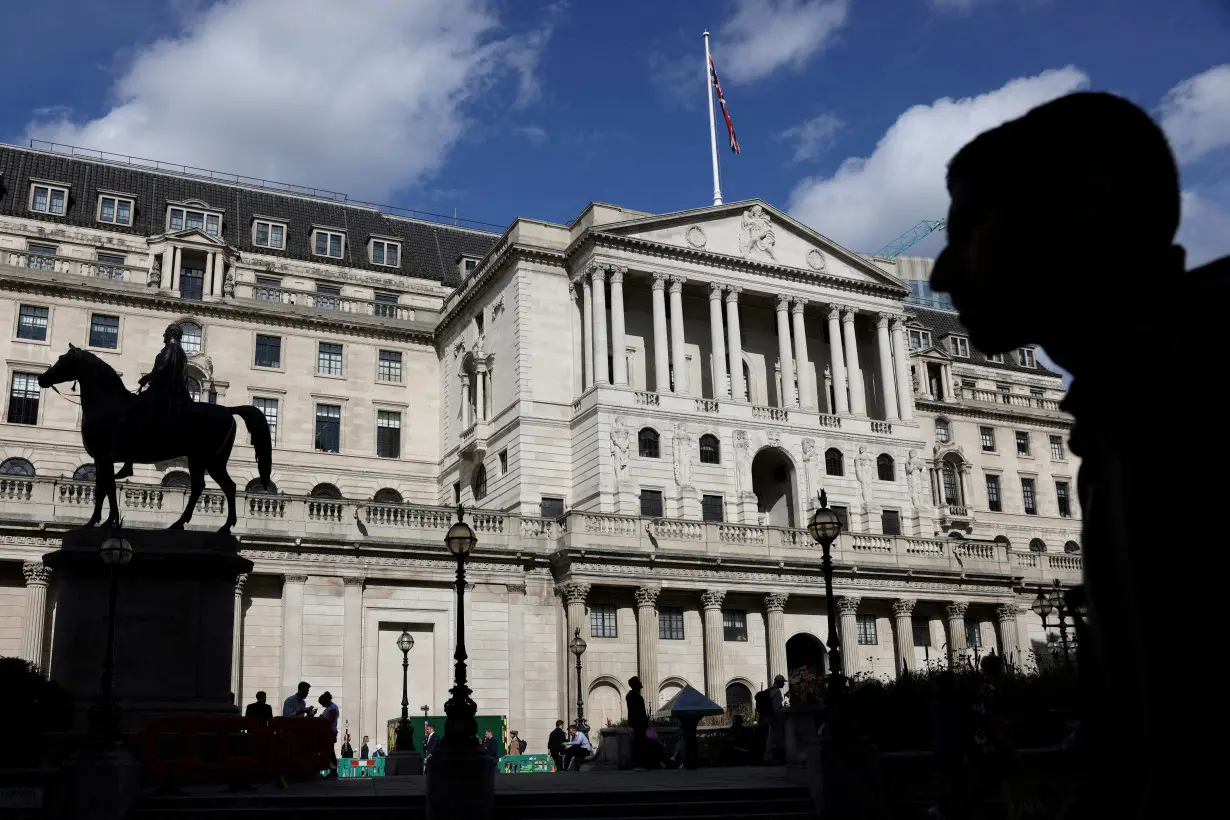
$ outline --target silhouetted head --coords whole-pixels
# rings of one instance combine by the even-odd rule
[[[322,706],[328,707],[332,702],[332,697],[330,692],[326,691],[319,696],[318,701]]]
[[[640,682],[639,677],[634,676],[628,680],[628,685],[631,690],[635,692],[639,692],[643,687],[642,683]]]
[[[257,703],[265,703],[267,697],[267,693],[263,691],[258,691],[255,696]]]
[[[306,698],[310,690],[310,684],[307,682],[300,682],[298,685],[297,692],[300,698]]]
[[[489,740],[493,738],[493,734],[492,730],[488,729],[484,731],[484,738]]]
[[[785,676],[778,674],[774,679],[774,686],[780,688],[785,686],[787,682]]]
[[[557,720],[555,724],[556,728],[560,729],[564,727],[564,721],[560,720]]]
[[[434,726],[429,723],[425,725],[425,732],[428,736],[434,733]]]
[[[164,332],[164,343],[169,343],[173,341],[178,344],[182,339],[182,329],[178,323],[175,323],[168,326]]]
[[[984,674],[989,677],[998,677],[1003,671],[1003,663],[1000,657],[993,653],[981,660],[981,669]]]
[[[937,259],[930,281],[934,290],[950,293],[975,346],[989,353],[1004,352],[1028,343],[1039,343],[1066,368],[1091,321],[1112,320],[1115,310],[1139,298],[1138,285],[1183,271],[1183,251],[1172,243],[1179,223],[1180,190],[1176,163],[1163,133],[1143,109],[1126,100],[1107,93],[1081,92],[1056,99],[981,135],[962,148],[949,164],[947,179],[951,202],[948,218],[948,244]]]

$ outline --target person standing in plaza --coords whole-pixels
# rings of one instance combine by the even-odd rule
[[[432,756],[438,749],[439,739],[432,724],[428,723],[424,728],[425,733],[423,743],[423,751],[424,765],[426,765]]]
[[[784,756],[784,729],[782,712],[783,704],[783,698],[782,691],[786,684],[786,678],[780,674],[775,677],[773,684],[768,690],[768,708],[765,714],[765,719],[768,725],[768,734],[764,759],[766,763],[776,762],[780,758]]]
[[[364,736],[363,739],[360,751],[361,758],[366,759],[370,758],[369,749],[369,736]]]
[[[338,775],[338,760],[335,750],[338,734],[338,723],[340,715],[340,709],[333,700],[330,692],[326,691],[320,695],[318,701],[323,708],[322,717],[329,720],[332,734],[329,750],[331,765],[327,779],[336,779]]]
[[[252,719],[257,721],[263,726],[268,726],[273,717],[272,708],[267,702],[267,693],[263,691],[258,691],[255,696],[256,700],[245,708],[245,718]]]
[[[548,740],[548,751],[554,763],[556,772],[563,771],[563,750],[568,738],[563,728],[565,723],[561,720],[557,720],[554,728],[550,734]]]

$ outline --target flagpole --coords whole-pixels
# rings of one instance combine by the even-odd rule
[[[709,48],[709,31],[704,31],[705,49],[705,76],[707,92],[712,163],[714,185],[713,196],[713,205],[722,205],[722,196],[721,191],[714,115],[711,58]]]

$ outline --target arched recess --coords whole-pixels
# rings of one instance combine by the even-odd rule
[[[36,475],[36,469],[31,461],[22,457],[11,457],[0,462],[0,475],[27,477],[32,477]]]
[[[785,451],[777,447],[766,447],[757,452],[751,464],[752,489],[758,500],[758,511],[766,516],[767,525],[792,528],[799,526],[797,506],[797,481],[794,463]]]
[[[188,472],[181,470],[172,470],[164,475],[161,480],[161,486],[168,488],[189,489],[191,486],[191,478]]]
[[[608,676],[603,676],[591,682],[586,703],[586,720],[591,729],[590,737],[592,742],[600,740],[599,730],[606,727],[608,722],[617,723],[624,718],[624,698],[618,681]]]
[[[1034,538],[1030,540],[1028,547],[1030,552],[1037,553],[1044,553],[1048,551],[1045,543],[1041,538]]]
[[[1065,554],[1081,554],[1082,550],[1080,544],[1077,542],[1070,540],[1065,542],[1064,549]]]
[[[737,714],[743,715],[745,722],[751,722],[754,718],[753,695],[752,686],[743,679],[736,679],[731,681],[726,685],[725,692],[726,714],[732,718]]]
[[[744,352],[742,363],[743,372],[744,392],[743,401],[762,406],[768,405],[767,388],[763,375],[758,368],[752,366],[752,362],[748,354]]]
[[[271,480],[270,487],[266,488],[258,477],[250,480],[245,486],[245,492],[252,494],[268,494],[272,495],[278,492],[276,485]]]
[[[1011,542],[1009,538],[1002,534],[1000,534],[995,536],[993,540],[997,543],[1002,544],[1006,548],[1011,549]]]
[[[678,677],[667,677],[659,686],[657,709],[664,705],[672,698],[689,685],[685,679]]]
[[[825,647],[819,639],[810,633],[800,632],[788,639],[786,643],[787,665],[790,672],[806,667],[809,671],[824,675],[827,655]]]
[[[339,500],[343,497],[341,491],[334,484],[328,483],[321,483],[314,486],[310,492],[310,498]]]
[[[378,490],[373,497],[373,501],[377,503],[384,503],[399,504],[403,502],[402,495],[396,490],[392,488],[386,487]]]
[[[74,471],[73,476],[73,480],[78,481],[95,481],[97,476],[96,467],[92,462],[78,466]]]

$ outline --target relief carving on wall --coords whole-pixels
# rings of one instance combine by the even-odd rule
[[[687,430],[686,425],[678,421],[673,428],[672,446],[674,459],[674,476],[676,484],[679,488],[691,487],[690,475],[691,459],[691,437]]]
[[[742,257],[747,258],[754,252],[761,253],[776,261],[774,253],[775,237],[769,216],[760,205],[755,205],[743,213],[741,223],[743,231],[739,238],[739,250]]]
[[[627,480],[628,453],[630,446],[630,432],[622,417],[616,417],[613,422],[611,434],[612,453],[615,467],[615,472],[617,484],[622,483]]]
[[[699,226],[692,226],[687,229],[685,236],[687,243],[691,246],[698,249],[705,247],[707,243],[707,236],[703,228]]]
[[[747,493],[752,491],[751,476],[751,461],[749,440],[747,430],[736,430],[734,434],[736,478],[736,490],[740,493]]]
[[[863,513],[869,513],[874,509],[873,486],[876,470],[876,459],[869,451],[866,445],[860,445],[855,461],[856,476],[860,489]]]
[[[916,510],[920,511],[931,506],[931,490],[928,464],[921,456],[917,450],[909,450],[906,462],[907,483],[912,503]]]
[[[811,249],[806,256],[806,263],[811,270],[822,273],[825,272],[825,263],[824,256],[817,249]]]

